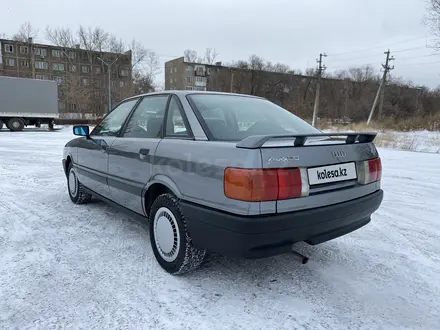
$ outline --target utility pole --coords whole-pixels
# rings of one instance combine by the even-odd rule
[[[318,78],[316,90],[314,108],[313,113],[312,126],[315,126],[317,114],[318,113],[320,96],[320,91],[321,79],[323,71],[326,69],[326,65],[322,65],[322,59],[323,57],[327,57],[327,54],[320,53],[319,57],[319,61],[317,58],[318,66],[318,70],[317,75],[318,73]]]
[[[419,102],[419,97],[420,91],[423,89],[420,87],[416,87],[416,100],[415,104],[416,112],[418,112],[419,108],[418,106]]]
[[[380,94],[381,96],[381,100],[379,108],[379,115],[381,115],[382,111],[384,98],[385,86],[387,75],[387,74],[390,70],[394,69],[394,65],[390,68],[389,62],[395,59],[392,55],[390,58],[390,50],[388,49],[389,50],[383,53],[386,54],[386,59],[385,64],[382,64],[384,71],[381,82],[374,101],[367,121],[367,125],[369,125],[371,120],[373,116],[374,110],[375,108]]]
[[[230,87],[230,93],[233,93],[233,84],[234,76],[234,72],[235,71],[231,70],[231,74]]]
[[[112,111],[111,110],[112,97],[111,80],[111,68],[114,63],[119,59],[117,57],[113,62],[109,64],[99,57],[97,57],[100,61],[107,66],[108,70],[108,112]]]

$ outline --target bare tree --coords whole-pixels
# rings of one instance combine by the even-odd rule
[[[235,62],[230,66],[243,69],[249,69],[249,64],[248,62],[243,60],[240,60]]]
[[[68,73],[64,78],[63,82],[60,86],[60,92],[65,98],[68,104],[73,105],[69,112],[94,112],[95,109],[94,104],[99,102],[99,100],[95,100],[92,89],[84,85],[84,83],[79,76],[73,73]]]
[[[107,47],[109,52],[118,53],[122,53],[124,52],[126,48],[125,44],[122,39],[118,39],[116,36],[112,35],[110,35],[108,41],[108,43]]]
[[[264,69],[266,70],[264,71],[283,73],[289,73],[291,70],[289,66],[281,63],[272,64],[270,61],[268,61]]]
[[[38,29],[34,28],[31,24],[30,22],[25,22],[20,26],[19,30],[13,37],[14,40],[23,42],[27,42],[29,38],[31,38],[36,39],[38,35]]]
[[[45,36],[48,41],[55,45],[59,47],[67,48],[71,48],[75,47],[75,45],[79,43],[74,34],[70,28],[52,28],[48,26],[47,26],[45,30]]]
[[[216,52],[215,48],[206,48],[205,55],[205,63],[210,65],[214,64],[216,59],[218,55],[218,52]]]
[[[79,26],[77,33],[77,37],[79,41],[80,46],[85,49],[89,51],[97,51],[102,52],[107,50],[107,48],[109,37],[109,33],[105,32],[102,28],[97,27],[93,28],[90,27],[86,28],[83,26]]]
[[[143,72],[136,72],[133,76],[133,93],[137,95],[140,94],[151,92],[155,90],[154,81],[151,77]]]
[[[265,67],[265,64],[264,59],[254,54],[249,57],[248,64],[248,68],[250,71],[251,76],[250,93],[252,95],[257,95],[261,86],[261,78],[262,72]]]
[[[134,39],[133,39],[129,46],[129,48],[132,52],[132,69],[135,69],[138,65],[146,60],[149,55],[149,50],[148,50],[139,42]]]
[[[434,37],[436,38],[434,46],[435,48],[440,49],[440,0],[427,0],[427,8],[424,19],[424,22],[429,28]]]
[[[154,86],[154,82],[157,76],[160,72],[160,62],[157,54],[153,51],[148,49],[140,42],[134,39],[128,43],[123,40],[99,27],[90,27],[80,26],[75,32],[69,28],[58,27],[54,28],[48,26],[45,30],[45,35],[46,39],[63,50],[65,59],[73,66],[74,64],[69,56],[69,52],[78,45],[82,49],[86,51],[88,59],[93,64],[93,52],[97,51],[103,53],[107,52],[114,53],[124,53],[131,50],[132,62],[132,71],[133,87],[121,94],[131,94],[136,89],[139,91],[150,91]],[[80,89],[89,89],[91,88],[74,82],[73,78],[69,78],[70,84],[64,88],[70,92],[67,94],[73,94],[72,90],[76,90],[78,95],[82,95],[86,99],[90,99],[84,95],[84,91],[79,92]],[[188,49],[185,54],[189,54],[191,60],[197,61],[197,52]],[[105,60],[113,60],[105,54],[99,55]],[[216,54],[215,50],[210,52],[212,58]],[[94,80],[94,72],[92,72],[91,80]],[[118,63],[114,66],[118,68]],[[88,101],[85,103],[94,103]]]
[[[165,85],[163,81],[159,82],[161,83],[156,83],[155,86],[155,91],[164,91],[165,89]]]
[[[317,69],[315,68],[306,68],[305,71],[305,75],[308,76],[316,76],[317,74]]]
[[[150,76],[153,81],[155,76],[160,73],[160,63],[159,59],[157,55],[154,51],[148,51],[146,57],[145,61],[146,73],[149,77]]]
[[[263,71],[265,64],[264,59],[254,54],[250,56],[248,61],[250,70],[256,70]]]
[[[377,81],[379,81],[380,77],[376,74],[376,70],[371,66],[369,65],[365,65],[367,66],[359,67],[353,67],[348,69],[348,77],[352,80],[356,82]]]
[[[198,58],[197,52],[193,50],[187,49],[184,52],[184,60],[187,62],[197,62]]]

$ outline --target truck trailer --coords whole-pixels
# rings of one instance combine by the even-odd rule
[[[34,125],[39,128],[42,124],[47,124],[49,129],[53,129],[55,119],[59,117],[58,106],[58,85],[55,81],[10,77],[0,76],[0,130],[5,125],[10,131],[22,131],[25,126]]]

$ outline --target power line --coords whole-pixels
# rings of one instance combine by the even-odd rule
[[[406,60],[420,58],[427,57],[436,56],[440,56],[440,54],[428,54],[426,55],[422,55],[410,57],[402,58],[400,59]]]
[[[400,65],[399,63],[399,67],[402,67],[415,66],[429,64],[440,63],[440,61],[433,61],[429,62],[421,62],[405,64]]]
[[[377,55],[370,55],[355,57],[339,59],[336,59],[336,61],[331,61],[329,64],[341,62],[349,60],[352,60],[366,58],[370,58],[374,56],[376,56],[383,55],[378,53]]]
[[[330,64],[337,63],[349,60],[361,59],[366,58],[372,58],[380,56],[378,55],[382,56],[382,53],[375,53],[375,54],[359,56],[357,57],[343,58],[337,59],[334,61],[330,61],[329,65]],[[393,53],[407,52],[408,51],[420,49],[426,49],[426,46],[417,46],[419,47],[414,47],[393,51]],[[427,56],[433,56],[437,54],[432,54],[430,55],[421,55],[422,57]],[[419,57],[418,55],[417,58]]]
[[[380,65],[380,62],[376,62],[374,63],[367,63],[355,65],[349,65],[345,67],[341,67],[331,68],[329,69],[336,70],[343,70],[349,68],[362,68],[367,66]]]
[[[336,67],[331,67],[328,69],[333,70],[340,70],[350,68],[359,68],[364,67],[370,65],[375,65],[380,64],[377,62],[368,62],[370,63],[356,64],[352,65],[348,65],[344,67],[340,66]],[[400,57],[398,58],[399,62],[403,63],[404,64],[399,64],[399,66],[406,66],[409,64],[411,65],[415,63],[410,63],[400,62],[403,60],[409,60],[422,58],[436,56],[440,56],[440,54],[426,54],[428,55],[423,55],[408,57]],[[419,63],[437,63],[437,61],[433,62],[416,62]]]
[[[403,43],[414,40],[419,40],[427,37],[425,36],[421,37],[419,37],[411,38],[395,42],[386,44],[384,46],[384,44],[367,48],[358,50],[348,51],[348,52],[332,54],[330,52],[329,56],[335,57],[336,56],[340,56],[348,54],[358,53],[359,52],[364,52],[373,49],[381,48],[402,43]]]
[[[426,45],[425,46],[421,46],[409,48],[393,51],[393,53],[405,52],[407,51],[419,49],[425,49],[427,48]]]

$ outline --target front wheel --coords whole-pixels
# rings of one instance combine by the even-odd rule
[[[92,196],[84,191],[84,187],[80,182],[77,176],[76,171],[73,167],[71,162],[68,167],[67,176],[67,180],[68,190],[69,196],[72,202],[76,204],[85,204],[89,202],[92,198]]]
[[[206,250],[199,249],[194,247],[189,233],[187,229],[185,218],[179,206],[178,200],[174,195],[167,193],[159,196],[153,203],[150,214],[149,228],[151,245],[156,259],[163,269],[172,274],[178,275],[192,271],[199,267],[203,262],[206,254]]]

